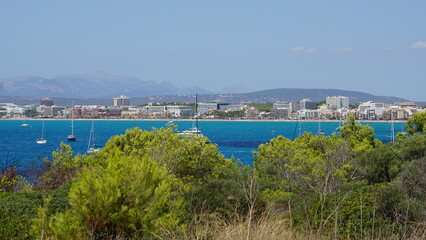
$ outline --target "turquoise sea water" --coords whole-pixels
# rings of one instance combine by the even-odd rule
[[[48,144],[37,144],[36,139],[41,137],[42,120],[36,120],[27,121],[31,127],[27,128],[20,127],[22,121],[16,120],[1,120],[0,125],[0,164],[4,164],[13,160],[18,160],[18,168],[26,168],[29,164],[39,162],[42,157],[51,156],[51,152],[57,148],[62,141],[72,146],[74,153],[86,153],[91,125],[91,121],[74,121],[74,132],[77,138],[77,142],[67,142],[66,136],[71,133],[71,120],[45,120],[45,138]],[[336,122],[301,122],[289,122],[261,121],[257,122],[241,121],[199,121],[199,127],[205,136],[209,138],[211,142],[217,144],[221,153],[228,157],[234,156],[246,164],[251,164],[253,160],[252,153],[260,145],[279,135],[292,139],[298,136],[299,132],[309,131],[317,135],[319,126],[326,135],[332,134],[340,124]],[[111,121],[105,120],[95,121],[95,144],[103,146],[111,136],[124,134],[126,129],[137,127],[147,130],[155,128],[166,127],[167,121]],[[371,125],[375,130],[376,138],[388,143],[391,139],[391,123],[383,122],[361,123]],[[191,128],[192,121],[173,121],[181,131]],[[404,130],[404,123],[395,123],[395,133]]]

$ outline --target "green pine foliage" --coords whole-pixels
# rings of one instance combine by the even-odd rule
[[[211,178],[218,178],[224,176],[224,172],[230,168],[235,168],[233,162],[217,152],[217,145],[211,144],[203,137],[183,137],[175,133],[175,127],[164,129],[154,129],[151,131],[144,131],[138,128],[127,130],[125,135],[112,137],[108,142],[103,150],[96,157],[105,159],[110,155],[112,150],[118,149],[123,154],[130,156],[138,156],[136,157],[148,156],[168,170],[170,174],[174,175],[188,185],[199,184]]]
[[[95,239],[118,238],[128,238],[146,236],[158,236],[165,232],[172,231],[181,226],[180,216],[183,202],[173,190],[174,176],[168,174],[166,170],[148,157],[138,158],[125,156],[118,154],[107,159],[107,167],[103,170],[86,168],[72,185],[69,194],[71,208],[64,212],[55,214],[46,219],[45,231],[39,231],[34,234],[39,237],[43,233],[51,233],[53,238],[64,239]],[[39,216],[40,220],[44,216]]]
[[[280,136],[273,139],[268,143],[261,145],[255,155],[254,169],[258,172],[263,199],[268,202],[273,213],[279,212],[293,223],[301,231],[315,231],[318,236],[357,238],[390,237],[398,233],[408,237],[407,229],[411,229],[410,233],[415,233],[426,221],[424,206],[426,206],[426,184],[423,178],[426,164],[426,134],[415,134],[409,137],[399,137],[397,142],[384,145],[374,138],[374,133],[371,127],[357,123],[354,117],[348,117],[338,134],[327,137],[320,135],[313,135],[306,133],[293,141]]]
[[[48,192],[38,191],[19,193],[0,193],[0,239],[31,239],[30,230],[33,223],[33,219],[37,217],[37,207],[43,205],[43,196],[50,196],[51,199],[48,210],[50,212],[62,212],[71,206],[69,204],[68,193],[70,184],[66,184],[62,188]]]
[[[409,134],[422,133],[426,133],[426,111],[422,111],[424,112],[415,113],[413,118],[409,118],[406,123],[407,129]]]
[[[264,229],[270,226],[280,231],[273,234],[275,239],[300,237],[335,239],[415,239],[424,237],[424,227],[426,223],[426,136],[423,132],[422,115],[417,115],[406,124],[412,127],[410,135],[398,135],[396,143],[383,144],[375,138],[373,129],[367,125],[361,125],[351,116],[347,118],[339,132],[330,136],[305,134],[294,140],[279,136],[260,146],[254,153],[254,167],[241,165],[236,159],[227,159],[219,153],[215,144],[210,144],[205,137],[191,137],[178,135],[175,127],[145,131],[137,128],[128,130],[125,134],[112,137],[100,152],[89,156],[81,155],[73,156],[71,147],[62,143],[49,160],[45,159],[44,170],[34,183],[30,183],[13,171],[2,173],[0,185],[0,239],[226,239],[267,239]]]
[[[259,174],[260,180],[264,190],[265,197],[273,199],[280,196],[279,191],[284,196],[309,191],[318,192],[322,194],[337,190],[350,180],[353,175],[354,170],[352,166],[352,162],[350,145],[345,141],[334,136],[328,137],[321,135],[313,135],[306,133],[293,141],[280,136],[274,139],[269,143],[259,146],[259,151],[255,153],[255,168]]]
[[[363,156],[362,167],[365,175],[364,177],[372,184],[384,182],[390,182],[396,179],[403,170],[408,166],[411,161],[426,157],[426,134],[415,134],[409,137],[401,138],[396,142],[380,146],[370,151]]]
[[[0,193],[0,239],[30,239],[29,231],[31,224],[31,219],[36,216],[36,206],[42,203],[42,193]]]
[[[207,180],[204,184],[196,185],[184,194],[185,198],[187,212],[192,216],[199,216],[205,214],[213,214],[220,217],[224,221],[231,222],[241,216],[246,216],[248,210],[249,204],[247,200],[244,183],[245,177],[249,175],[250,171],[247,166],[239,165],[239,171],[235,171],[231,170],[226,174],[226,178],[212,179]]]
[[[52,158],[50,159],[47,158],[43,159],[44,163],[45,170],[35,184],[35,189],[40,190],[51,190],[56,189],[60,187],[64,184],[70,181],[77,173],[80,168],[85,165],[83,161],[83,157],[80,155],[73,157],[72,147],[62,142],[59,147],[56,151],[52,152]]]
[[[359,155],[363,153],[371,150],[375,147],[381,145],[381,142],[375,138],[374,131],[372,127],[368,125],[362,125],[356,122],[355,116],[349,115],[345,120],[340,130],[339,137],[340,137],[346,140],[350,143],[355,154]]]

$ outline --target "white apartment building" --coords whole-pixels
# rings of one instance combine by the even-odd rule
[[[273,108],[276,109],[282,108],[286,108],[290,109],[291,108],[290,103],[291,102],[283,101],[277,101],[279,102],[275,102],[273,105]]]
[[[319,119],[320,114],[320,110],[311,110],[307,109],[309,110],[300,110],[298,111],[298,115],[300,119]]]
[[[142,108],[142,112],[164,112],[168,109],[167,108],[166,106],[158,106],[146,105],[148,106],[143,106]]]
[[[199,115],[205,114],[206,113],[211,110],[218,110],[218,103],[198,103],[198,106],[197,111]]]
[[[295,111],[300,110],[300,104],[297,102],[280,101],[277,102],[273,104],[273,109],[286,108],[290,109],[291,112]]]
[[[10,115],[20,115],[24,114],[25,110],[23,107],[13,106],[15,107],[6,107],[6,113]]]
[[[343,96],[329,96],[327,97],[326,98],[326,105],[330,108],[336,109],[347,108],[349,107],[349,97]]]
[[[169,116],[174,117],[188,117],[192,116],[193,111],[192,111],[191,107],[187,106],[179,106],[169,105],[171,106],[167,106],[166,109],[169,115]]]
[[[55,106],[57,105],[49,106],[41,105],[36,109],[40,116],[45,117],[52,117],[56,116],[63,115],[65,111],[65,107],[61,106]]]
[[[270,113],[270,117],[276,119],[289,119],[291,116],[291,109],[287,108],[273,108]]]
[[[113,98],[113,106],[116,107],[126,107],[130,105],[130,99],[126,96],[124,95],[119,96],[121,97],[117,97]]]
[[[9,103],[7,104],[1,104],[1,107],[6,109],[5,112],[6,114],[11,115],[22,115],[26,113],[26,112],[30,110],[34,110],[36,109],[34,105],[19,106],[15,104],[11,104]]]
[[[218,104],[219,106],[219,110],[222,111],[240,111],[245,109],[245,106],[242,104]]]
[[[364,119],[368,119],[370,120],[380,118],[383,116],[383,113],[385,109],[385,104],[383,103],[379,103],[371,101],[367,101],[369,102],[365,102],[361,103],[358,107],[358,110],[360,114],[360,118]]]

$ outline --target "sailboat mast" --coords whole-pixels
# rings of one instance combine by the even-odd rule
[[[318,134],[324,134],[324,132],[321,128],[321,112],[318,112]]]
[[[392,133],[391,140],[393,142],[395,142],[395,137],[394,128],[393,113],[391,108],[391,135]]]
[[[89,151],[90,147],[91,140],[92,134],[92,128],[89,134],[89,137],[87,151]]]
[[[72,110],[71,108],[72,114],[72,131],[71,135],[74,135],[74,106],[72,101]]]
[[[321,120],[319,116],[318,119],[318,133],[321,133]]]
[[[92,130],[93,136],[93,140],[92,138],[93,142],[92,147],[95,147],[95,128],[94,121],[93,119],[92,126],[93,132]]]
[[[42,135],[41,139],[44,139],[44,120],[42,120]]]
[[[294,132],[293,140],[296,139],[296,135],[298,138],[301,134],[301,122],[299,117],[297,114],[296,121]]]
[[[94,138],[94,120],[92,119],[91,131],[90,131],[88,144],[87,151],[89,151],[91,146],[92,141]]]
[[[195,112],[196,126],[195,126],[198,131],[198,97],[196,93],[195,95]]]

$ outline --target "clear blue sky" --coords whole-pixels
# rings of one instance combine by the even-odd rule
[[[0,8],[0,79],[24,75],[36,75],[46,77],[61,75],[89,73],[99,70],[156,82],[168,81],[180,87],[196,86],[212,90],[220,90],[230,85],[242,85],[253,90],[288,87],[297,88],[333,88],[362,91],[378,95],[391,95],[416,100],[426,100],[426,0],[396,1],[392,0],[328,1],[253,1],[247,0],[141,1],[76,1],[2,1]]]

